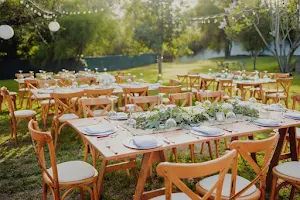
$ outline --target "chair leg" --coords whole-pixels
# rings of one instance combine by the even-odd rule
[[[177,149],[176,148],[172,148],[172,154],[174,154],[174,158],[176,163],[178,163],[178,156]]]
[[[99,199],[98,194],[97,187],[97,183],[95,180],[93,183],[93,187],[94,199],[97,200]]]
[[[219,158],[219,150],[218,146],[219,140],[214,140],[216,153],[216,157]]]
[[[47,199],[48,185],[44,183],[42,185],[42,191],[43,195],[42,193],[42,198],[43,200],[47,200]]]
[[[11,134],[14,140],[15,145],[17,145],[17,125],[12,119],[11,122],[11,132],[12,130]]]
[[[87,162],[89,151],[90,153],[89,148],[89,144],[88,146],[87,142],[85,142],[84,147],[84,161]]]
[[[229,148],[226,138],[224,138],[224,143],[226,150],[229,150]]]
[[[273,174],[272,185],[271,190],[270,199],[275,200],[277,199],[278,195],[279,194],[275,194],[277,190],[276,185],[277,187],[277,182],[278,178]]]
[[[195,159],[194,150],[194,144],[190,145],[189,144],[190,154],[192,163],[195,163]]]
[[[79,188],[81,200],[82,200],[86,199],[84,197],[84,191],[81,187]]]
[[[286,107],[288,110],[288,99],[286,97],[285,102]]]
[[[211,143],[209,142],[207,142],[210,156],[211,160],[213,160],[213,157]]]
[[[292,187],[290,195],[290,198],[288,199],[293,200],[294,198],[296,189],[293,185]]]
[[[13,95],[12,100],[14,105],[15,111],[17,109],[16,100],[16,95]]]

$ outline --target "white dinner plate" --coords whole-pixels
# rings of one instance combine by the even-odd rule
[[[216,137],[221,136],[225,134],[224,131],[219,132],[221,133],[215,134],[209,134],[196,131],[192,130],[190,130],[190,134],[191,133],[198,136],[209,137]]]
[[[154,137],[153,137],[157,142],[157,146],[149,148],[144,148],[136,146],[133,141],[134,137],[130,137],[132,138],[129,138],[123,141],[123,145],[129,148],[134,149],[142,150],[153,149],[159,147],[163,145],[163,141],[161,139]],[[139,137],[141,137],[140,135]]]
[[[271,125],[263,124],[255,122],[253,122],[254,124],[259,126],[266,127],[279,127],[282,125],[278,124],[280,125]]]
[[[94,134],[96,133],[92,134],[94,133],[89,133],[84,130],[84,129],[87,127],[83,128],[80,130],[81,132],[82,133],[89,136],[101,136],[105,137],[112,134],[117,132],[117,127],[114,127],[114,130],[110,132],[102,133],[96,134],[98,133]]]

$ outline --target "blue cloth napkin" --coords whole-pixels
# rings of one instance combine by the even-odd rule
[[[197,132],[203,133],[209,135],[216,135],[221,133],[222,131],[221,129],[217,128],[209,127],[205,126],[202,126],[198,127],[192,127],[192,131],[193,130]]]
[[[101,134],[105,135],[114,131],[114,127],[110,125],[104,124],[106,125],[102,124],[100,125],[96,125],[90,126],[85,128],[84,131],[90,134],[96,134],[101,135]]]
[[[84,85],[80,85],[79,88],[88,88],[90,86],[87,84],[82,84]]]
[[[276,120],[266,119],[258,119],[253,122],[257,124],[257,125],[268,126],[280,126],[280,121]]]
[[[287,110],[288,109],[284,108],[281,104],[270,104],[272,105],[268,105],[263,107],[265,110],[270,111],[283,112]]]
[[[299,120],[300,120],[300,114],[298,113],[287,113],[285,116],[285,117],[294,119]]]
[[[138,137],[134,137],[133,141],[134,145],[135,145],[140,148],[153,148],[158,146],[158,143],[156,139],[150,136],[136,136]]]

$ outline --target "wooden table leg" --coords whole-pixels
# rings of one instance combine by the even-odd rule
[[[298,155],[297,146],[296,131],[296,127],[290,127],[288,131],[289,135],[290,151],[290,156],[292,161],[298,161]]]
[[[271,191],[272,181],[273,177],[272,170],[276,165],[278,165],[279,160],[282,150],[283,145],[288,129],[289,128],[281,128],[283,129],[279,129],[279,134],[280,134],[278,143],[273,156],[270,163],[268,172],[266,182],[266,189],[267,191]]]
[[[145,153],[143,156],[141,165],[141,169],[136,187],[135,193],[133,199],[134,200],[139,200],[143,199],[144,187],[148,176],[149,170],[149,165],[153,163],[154,162],[161,161],[165,161],[166,157],[165,156],[165,152],[163,151],[156,151],[158,152],[153,152]]]
[[[97,183],[98,187],[98,196],[100,199],[101,194],[102,186],[104,178],[104,176],[106,168],[108,161],[104,159],[103,158],[101,165],[101,166],[98,173],[98,179]]]

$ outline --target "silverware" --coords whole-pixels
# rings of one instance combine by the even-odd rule
[[[165,135],[165,140],[169,141],[171,143],[175,143],[175,141],[171,140],[166,136]]]
[[[115,154],[119,154],[111,148],[111,146],[107,140],[105,142],[106,147],[113,153]]]
[[[199,139],[199,137],[195,135],[190,132],[186,132],[186,134],[197,139]]]

